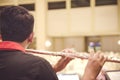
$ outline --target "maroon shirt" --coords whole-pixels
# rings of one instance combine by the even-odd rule
[[[38,57],[28,54],[26,54],[24,48],[20,45],[18,43],[7,41],[3,42],[0,42],[0,80],[58,80],[56,73],[54,71],[49,63],[49,62],[44,59],[40,57]]]

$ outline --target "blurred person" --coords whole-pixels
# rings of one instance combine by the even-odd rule
[[[64,57],[60,59],[57,64],[53,67],[51,66],[49,62],[44,59],[40,57],[34,56],[30,54],[26,54],[25,50],[29,44],[30,43],[32,42],[33,36],[34,35],[33,32],[34,19],[32,15],[30,14],[29,14],[28,10],[22,7],[18,6],[10,6],[1,10],[0,15],[0,26],[2,42],[0,42],[0,79],[3,80],[58,80],[56,73],[58,71],[62,70],[69,62],[72,59]],[[102,55],[97,53],[95,54],[90,56],[86,67],[85,70],[82,80],[95,80],[99,73],[106,60],[106,58]],[[61,62],[64,62],[65,64],[62,66],[61,67]],[[65,58],[66,63],[64,61]]]

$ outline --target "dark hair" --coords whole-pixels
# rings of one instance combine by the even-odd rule
[[[30,14],[29,14],[28,10],[20,6],[8,6],[1,10],[0,15],[0,27],[1,31],[0,31],[2,36],[2,40],[5,41],[9,41],[22,42],[29,37],[30,33],[33,32],[34,19],[32,15]]]

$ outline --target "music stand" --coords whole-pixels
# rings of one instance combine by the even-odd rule
[[[79,75],[77,74],[57,74],[59,80],[80,80]]]
[[[111,71],[106,71],[105,78],[106,76],[106,80],[120,80],[120,70],[109,70]]]

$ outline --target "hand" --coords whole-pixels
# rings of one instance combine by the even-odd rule
[[[96,80],[106,80],[106,74],[105,70],[102,69],[98,76],[97,76]]]
[[[100,55],[100,52],[98,52],[95,54],[92,52],[90,55],[89,59],[88,60],[87,66],[86,66],[84,74],[82,78],[82,80],[96,80],[96,78],[101,70],[104,64],[107,59],[108,58],[104,57],[101,53]]]
[[[60,60],[55,64],[53,68],[55,71],[56,72],[63,70],[67,65],[73,58],[68,57],[64,56],[62,56]],[[73,53],[75,51],[72,49],[66,49],[61,52],[68,53]]]

